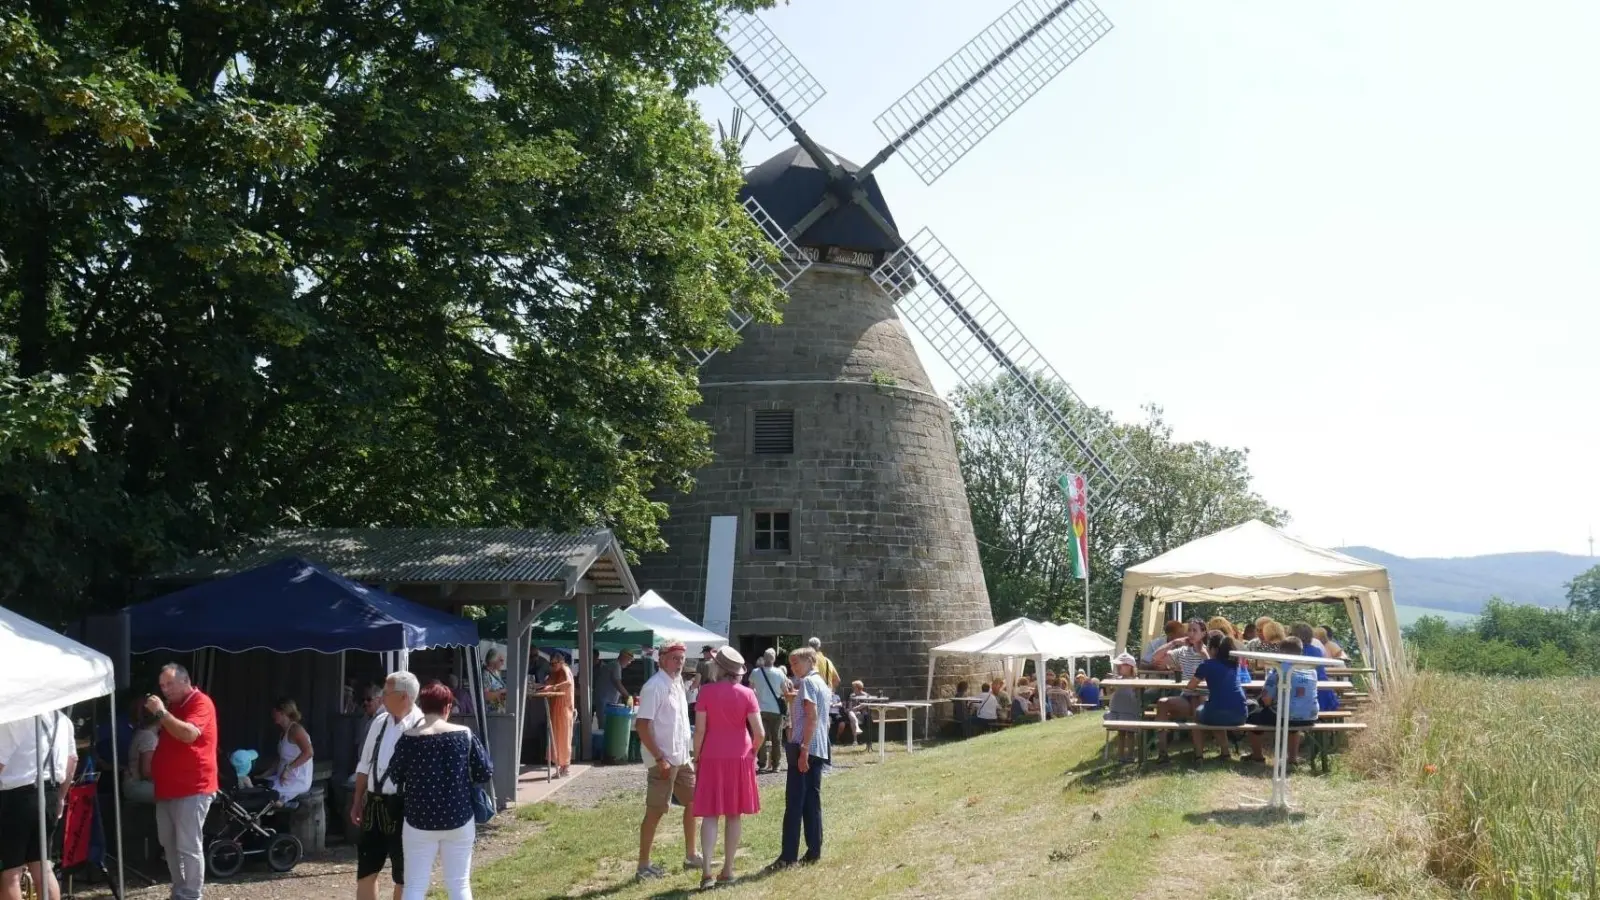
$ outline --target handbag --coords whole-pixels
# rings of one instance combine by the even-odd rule
[[[477,824],[481,825],[490,821],[496,814],[495,805],[487,789],[482,785],[474,785],[472,798],[474,819]]]
[[[763,675],[763,679],[769,691],[775,698],[778,710],[778,715],[783,716],[787,716],[787,704],[781,693],[771,685],[770,676],[771,668],[762,668]]]

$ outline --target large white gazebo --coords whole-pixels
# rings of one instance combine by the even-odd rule
[[[1400,627],[1388,573],[1384,567],[1300,541],[1256,519],[1191,542],[1125,570],[1116,651],[1126,650],[1136,606],[1142,608],[1142,640],[1152,639],[1161,623],[1166,606],[1173,603],[1304,602],[1343,601],[1363,656],[1383,677],[1394,677],[1405,662]]]

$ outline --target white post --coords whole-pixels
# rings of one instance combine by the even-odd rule
[[[45,873],[50,865],[50,859],[48,850],[49,834],[46,823],[46,794],[44,784],[45,775],[43,769],[45,757],[38,752],[40,742],[44,736],[41,718],[37,714],[34,718],[35,730],[35,785],[38,804],[38,822],[40,830],[40,838],[39,877],[35,886],[39,897],[46,897],[48,893]],[[115,736],[115,727],[113,727],[113,740]]]
[[[1038,684],[1035,696],[1039,702],[1042,722],[1048,721],[1048,706],[1049,700],[1047,682],[1044,676],[1045,670],[1044,666],[1045,657],[1041,655],[1036,658],[1036,680]]]

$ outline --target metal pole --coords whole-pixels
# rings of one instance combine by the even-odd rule
[[[118,756],[115,693],[107,695],[108,710],[111,727],[111,743],[114,825],[116,834],[117,898],[126,897],[123,862],[123,830],[121,810],[120,781],[120,763]]]

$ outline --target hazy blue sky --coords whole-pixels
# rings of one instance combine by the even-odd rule
[[[931,188],[895,160],[878,174],[903,233],[930,226],[1088,401],[1132,419],[1146,402],[1162,405],[1181,436],[1250,448],[1259,491],[1293,514],[1292,532],[1321,544],[1360,543],[1407,555],[1459,555],[1539,548],[1586,554],[1590,524],[1600,527],[1600,307],[1600,53],[1600,5],[1582,0],[1284,3],[1265,0],[1107,0],[1099,5],[1117,27]],[[871,119],[1011,3],[946,0],[798,0],[763,15],[830,92],[802,121],[821,143],[861,163],[882,146]],[[701,94],[708,118],[726,118],[730,105],[720,90]],[[942,390],[954,384],[924,345],[923,361]],[[753,164],[779,148],[756,135],[746,153]]]

